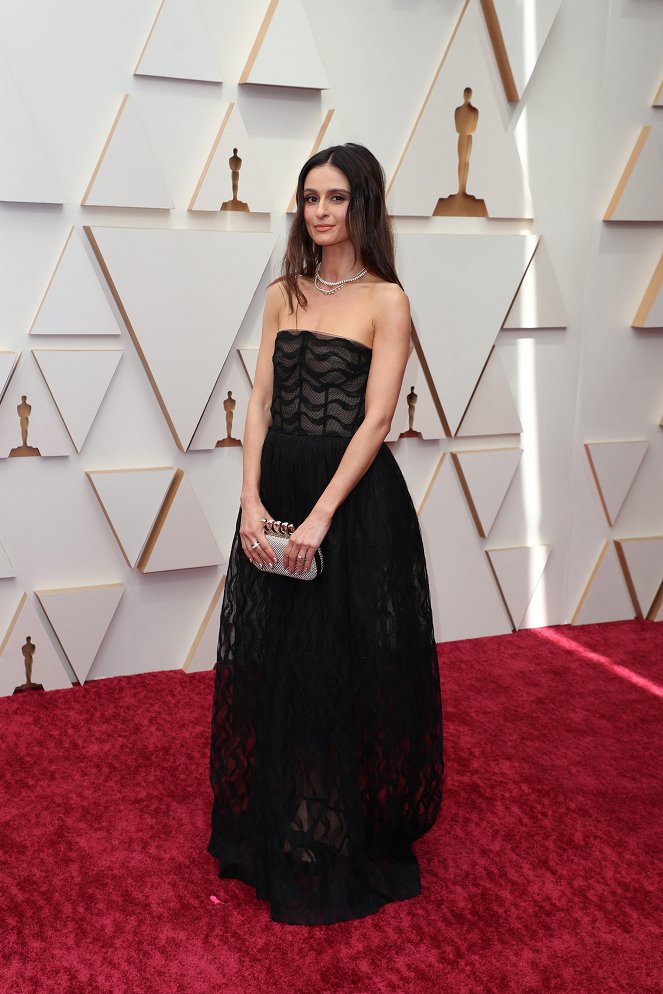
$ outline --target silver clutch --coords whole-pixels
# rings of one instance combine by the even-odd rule
[[[271,567],[258,566],[263,572],[276,574],[296,579],[312,580],[323,570],[323,556],[320,549],[316,550],[310,565],[306,570],[296,573],[288,571],[284,564],[284,551],[290,535],[296,527],[292,524],[284,521],[274,521],[270,519],[264,523],[264,536],[267,541],[277,556],[277,562]]]

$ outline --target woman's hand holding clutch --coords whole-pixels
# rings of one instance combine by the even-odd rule
[[[310,566],[315,553],[319,548],[330,527],[332,518],[321,511],[314,509],[307,517],[291,534],[284,551],[284,565],[290,572],[299,573],[306,571]]]
[[[239,532],[242,548],[248,559],[260,568],[268,567],[277,561],[277,556],[265,538],[264,529],[264,521],[270,519],[270,515],[260,500],[258,498],[247,502],[241,501],[242,512]]]

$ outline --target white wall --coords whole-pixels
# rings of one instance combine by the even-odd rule
[[[17,575],[0,581],[0,643],[24,591],[119,582],[127,588],[90,672],[90,678],[182,666],[224,569],[217,566],[147,574],[128,568],[85,475],[86,470],[173,465],[186,470],[221,550],[229,551],[241,480],[241,449],[183,452],[175,445],[130,336],[120,320],[120,338],[38,338],[27,334],[70,226],[96,225],[271,231],[278,237],[271,269],[278,268],[286,225],[284,209],[326,108],[335,107],[346,138],[369,145],[392,177],[462,7],[458,0],[302,0],[331,87],[325,91],[236,85],[266,5],[263,1],[200,0],[200,7],[223,74],[223,85],[133,76],[132,72],[159,6],[154,0],[0,2],[0,49],[64,191],[63,206],[0,202],[0,350],[26,351],[21,362],[32,362],[30,348],[123,347],[124,355],[85,444],[64,458],[0,459],[0,538]],[[650,107],[662,73],[663,7],[648,0],[564,0],[522,100],[509,111],[536,208],[533,221],[396,217],[398,233],[536,233],[544,236],[568,315],[564,330],[496,331],[496,341],[523,424],[523,434],[393,445],[418,503],[442,451],[520,445],[524,456],[487,540],[472,529],[451,529],[442,544],[424,529],[436,597],[436,632],[439,642],[509,629],[483,549],[549,543],[553,552],[522,624],[529,627],[570,622],[604,539],[663,534],[663,331],[634,332],[630,323],[662,249],[660,223],[606,223],[601,219],[643,124],[654,123],[663,130],[663,110]],[[124,92],[135,102],[175,206],[170,212],[79,205]],[[219,125],[221,107],[236,99],[278,209],[272,216],[190,213],[186,207]],[[615,527],[606,523],[583,449],[583,441],[647,439],[650,447]],[[257,346],[267,269],[236,337],[236,347]],[[448,488],[458,488],[457,477],[440,474],[435,513],[445,518]],[[463,587],[476,575],[478,596]]]

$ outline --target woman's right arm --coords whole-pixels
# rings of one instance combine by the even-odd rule
[[[264,526],[259,518],[272,518],[260,500],[260,468],[262,449],[267,430],[271,423],[271,405],[273,385],[273,369],[272,358],[284,300],[280,284],[274,283],[267,288],[266,301],[263,315],[262,332],[252,392],[249,400],[245,424],[243,447],[243,480],[240,501],[242,511],[240,529],[241,545],[247,557],[257,564],[268,564],[276,561],[276,556],[264,537]],[[258,540],[261,545],[253,549],[249,548]]]

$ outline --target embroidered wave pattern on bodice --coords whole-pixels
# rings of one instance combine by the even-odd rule
[[[271,413],[273,430],[298,434],[330,434],[340,436],[352,436],[363,420],[365,413],[365,392],[372,355],[371,347],[352,339],[305,330],[282,330],[277,333],[273,359],[274,377]]]

